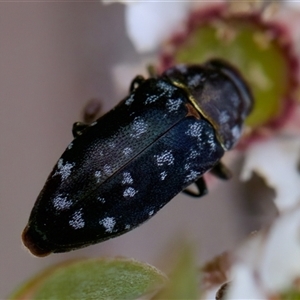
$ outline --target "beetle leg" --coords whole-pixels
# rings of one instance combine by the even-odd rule
[[[211,173],[220,179],[225,180],[230,179],[232,177],[232,173],[231,172],[222,162],[218,162],[210,171]]]
[[[204,177],[200,177],[195,183],[198,189],[198,193],[192,191],[188,189],[183,190],[182,192],[192,197],[201,197],[207,194],[208,192],[208,190],[205,182],[203,178]]]
[[[145,79],[142,75],[138,75],[132,80],[129,90],[130,93],[134,91],[137,87],[145,81]]]
[[[89,125],[86,124],[81,122],[76,122],[73,124],[72,131],[73,137],[75,138],[81,135],[83,130],[87,128]]]

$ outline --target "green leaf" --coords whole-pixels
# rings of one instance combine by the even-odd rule
[[[155,268],[147,264],[128,259],[120,258],[115,259],[88,259],[69,262],[51,268],[45,271],[26,283],[20,290],[13,295],[11,299],[41,299],[45,300],[50,299],[57,300],[78,299],[83,300],[88,299],[90,300],[95,299],[99,300],[104,299],[133,299],[153,293],[157,291],[165,284],[166,280],[165,275]]]
[[[200,299],[199,294],[200,278],[195,259],[195,256],[190,246],[184,244],[184,247],[179,255],[178,261],[176,262],[173,270],[169,277],[170,281],[162,291],[152,299],[158,300],[163,299],[190,299],[188,300],[196,299]]]

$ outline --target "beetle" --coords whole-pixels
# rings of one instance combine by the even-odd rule
[[[107,240],[125,233],[140,225],[154,215],[176,195],[183,191],[192,196],[203,196],[207,191],[203,175],[207,170],[221,178],[229,178],[229,172],[220,160],[225,152],[233,147],[239,139],[245,119],[251,111],[253,104],[253,99],[250,89],[240,74],[234,67],[222,60],[214,59],[200,65],[177,65],[168,69],[159,76],[153,76],[147,79],[137,76],[131,83],[129,95],[114,108],[91,124],[75,123],[73,127],[74,140],[70,143],[50,174],[34,205],[27,225],[22,234],[23,243],[35,256],[45,256],[49,254],[69,251]],[[186,187],[195,182],[199,192],[193,192]]]

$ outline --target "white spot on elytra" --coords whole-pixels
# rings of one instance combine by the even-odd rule
[[[58,163],[57,164],[57,170],[53,175],[53,177],[57,175],[61,175],[61,176],[63,180],[67,178],[68,178],[71,173],[71,169],[75,166],[75,163],[71,163],[65,162],[67,163],[63,164],[63,159],[59,159]]]
[[[123,196],[126,197],[134,197],[136,193],[137,193],[139,192],[132,187],[129,187],[125,189],[123,193]]]
[[[214,138],[214,136],[211,132],[208,137],[207,142],[209,144],[211,152],[214,152],[216,148],[216,144]]]
[[[201,173],[193,170],[191,170],[189,174],[185,177],[185,181],[184,181],[185,183],[188,182],[194,181],[200,174]]]
[[[94,175],[96,178],[98,184],[100,181],[101,175],[101,171],[96,171],[94,174]]]
[[[109,141],[108,146],[113,149],[114,148],[116,147],[116,143],[114,142],[110,142]]]
[[[73,203],[72,201],[67,199],[67,197],[63,197],[61,193],[54,198],[52,200],[53,205],[55,209],[60,210],[65,210],[70,208]]]
[[[165,82],[166,81],[158,81],[157,83],[157,87],[163,90],[170,90],[168,89],[174,90],[175,88],[171,85],[170,84]]]
[[[186,163],[188,164],[185,164],[184,168],[185,170],[189,170],[190,168],[190,163]]]
[[[109,176],[110,175],[113,173],[112,170],[111,166],[106,164],[105,166],[104,164],[103,170],[105,174]]]
[[[162,88],[163,93],[160,96],[160,97],[165,94],[167,94],[168,97],[171,97],[174,92],[177,89],[172,85],[163,81],[159,81],[157,84],[157,85],[161,90]]]
[[[100,197],[98,197],[97,200],[102,203],[104,204],[106,201],[104,198]]]
[[[104,227],[106,232],[111,233],[112,233],[114,227],[116,223],[115,218],[111,217],[106,217],[99,221],[99,224],[104,226],[102,227]]]
[[[189,125],[189,129],[185,132],[186,134],[193,137],[197,137],[198,140],[201,140],[202,131],[202,127],[201,124],[197,123],[194,123]]]
[[[171,165],[174,163],[174,157],[172,153],[172,150],[166,150],[159,155],[154,155],[157,161],[157,165],[159,166],[163,166],[164,164]]]
[[[72,215],[71,221],[70,219],[69,224],[69,225],[73,227],[75,229],[80,229],[84,227],[85,226],[85,222],[83,218],[82,209],[81,209],[77,211]]]
[[[182,103],[182,100],[180,99],[169,99],[166,104],[166,106],[169,112],[177,111]]]
[[[154,210],[152,210],[147,214],[150,216],[152,216],[154,214]]]
[[[126,99],[125,104],[126,105],[128,106],[132,104],[134,100],[134,96],[132,93],[129,97],[129,98]]]
[[[122,151],[125,156],[129,156],[133,151],[130,147],[127,147],[122,150],[124,151]]]
[[[127,224],[125,227],[126,230],[129,230],[131,227],[131,225]]]
[[[160,173],[160,178],[162,181],[166,178],[167,174],[167,173],[168,172],[164,171]]]
[[[133,180],[130,173],[128,172],[124,172],[123,174],[123,178],[122,182],[123,186],[125,184],[132,184],[133,182]]]
[[[90,126],[95,126],[97,123],[97,121],[96,121],[92,123],[91,122]]]
[[[150,104],[155,102],[162,96],[164,95],[162,94],[158,95],[160,96],[154,95],[147,95],[147,97],[145,103],[146,104]]]
[[[192,150],[189,155],[188,158],[189,159],[193,159],[197,158],[200,154],[198,151],[194,150]]]
[[[73,142],[72,142],[68,145],[67,149],[68,148],[69,151],[73,146]]]
[[[155,102],[164,96],[171,97],[172,97],[173,94],[175,90],[175,87],[163,81],[159,81],[157,84],[157,88],[161,89],[160,90],[157,94],[153,95],[147,95],[147,97],[145,103],[146,104],[150,104]]]
[[[144,133],[147,132],[148,126],[148,125],[142,118],[138,117],[137,117],[133,120],[132,129],[132,133],[130,135],[131,137],[138,138]]]

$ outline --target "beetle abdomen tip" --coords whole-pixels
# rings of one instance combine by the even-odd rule
[[[47,256],[52,253],[52,251],[39,247],[35,241],[30,233],[30,227],[27,225],[24,230],[22,234],[22,239],[23,243],[28,250],[34,255],[38,257],[43,257]]]

